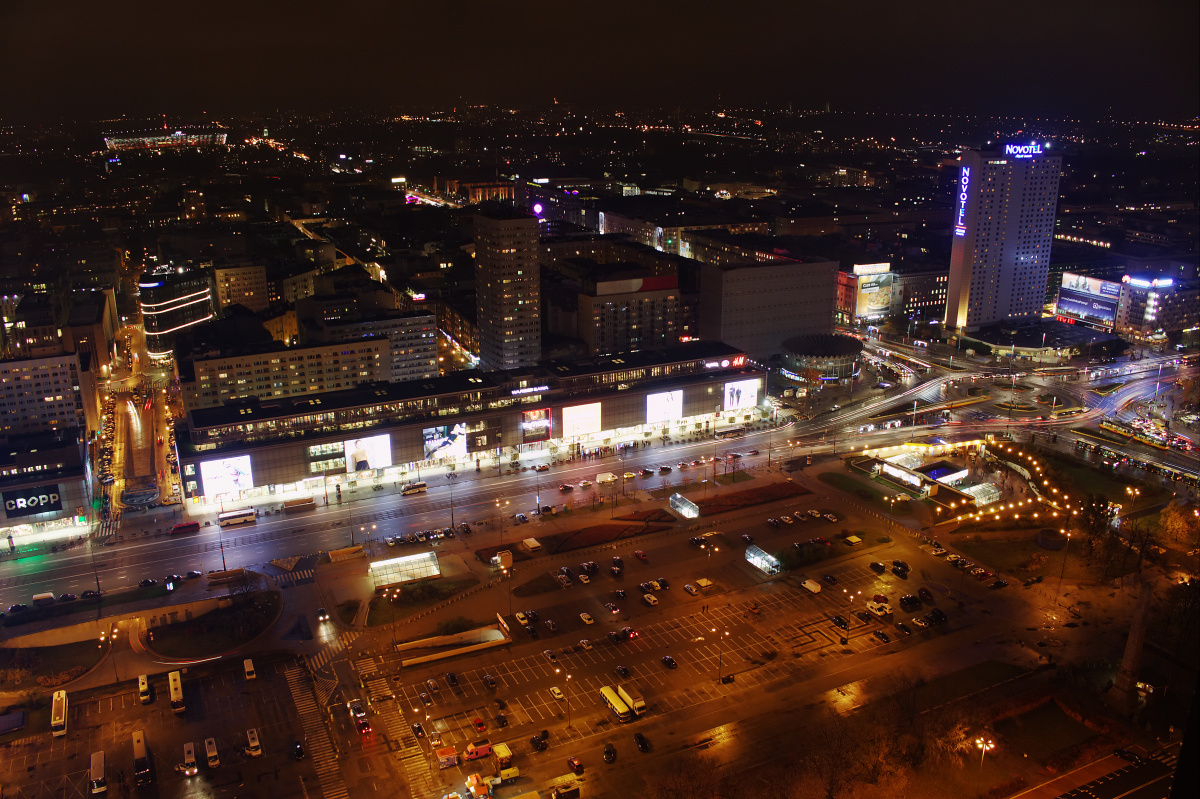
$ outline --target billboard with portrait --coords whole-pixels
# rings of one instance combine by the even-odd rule
[[[646,423],[651,424],[674,421],[683,417],[683,390],[676,390],[648,395],[646,399],[647,406]]]
[[[724,387],[724,410],[728,411],[751,408],[757,405],[759,379],[750,379],[726,383]]]
[[[205,496],[211,497],[243,491],[254,487],[250,455],[232,457],[200,462],[200,470]]]
[[[351,439],[343,441],[347,473],[352,473],[374,469],[384,468],[392,465],[392,458],[390,434],[381,434],[373,436]]]
[[[521,430],[522,434],[522,443],[533,443],[548,440],[551,436],[551,408],[541,408],[522,412]]]
[[[460,423],[450,426],[440,426],[423,429],[423,451],[425,460],[464,457],[467,452],[467,431],[465,423]]]
[[[592,403],[585,405],[566,407],[562,408],[562,436],[566,438],[600,432],[602,428],[601,417],[601,403]]]
[[[881,274],[863,274],[857,276],[858,286],[856,309],[856,316],[865,318],[880,317],[889,314],[892,302],[893,282],[893,274],[889,272]]]

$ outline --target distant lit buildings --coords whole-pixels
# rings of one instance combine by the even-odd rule
[[[174,130],[166,129],[142,132],[116,133],[106,134],[104,138],[107,148],[114,151],[135,150],[153,150],[189,147],[218,146],[226,144],[227,132],[216,128],[188,127]]]
[[[208,269],[165,267],[143,274],[139,279],[139,297],[148,354],[156,359],[171,356],[176,334],[185,329],[212,319],[214,315],[213,309],[210,274]]]
[[[1046,155],[1041,144],[1006,145],[997,151],[970,151],[962,153],[953,204],[953,238],[945,323],[948,328],[970,331],[1008,319],[1030,318],[1039,315],[1044,302],[1062,161],[1061,157]]]
[[[501,206],[493,206],[475,215],[475,249],[477,316],[481,368],[488,370],[524,368],[534,366],[541,356],[540,276],[539,255],[539,223],[536,217]]]
[[[234,304],[239,304],[255,312],[265,311],[269,304],[269,296],[266,269],[263,265],[241,264],[240,265],[222,266],[214,268],[214,279],[218,309],[222,310]]]

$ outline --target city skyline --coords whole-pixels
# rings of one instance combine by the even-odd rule
[[[219,3],[198,12],[130,2],[119,13],[73,1],[56,4],[14,4],[0,11],[0,35],[11,63],[23,65],[0,90],[5,121],[166,114],[228,114],[284,108],[309,111],[351,108],[381,113],[411,106],[589,104],[616,107],[773,104],[781,107],[1139,118],[1178,118],[1196,115],[1200,92],[1197,8],[1189,4],[1163,4],[1153,13],[1131,14],[1118,2],[1062,3],[1039,9],[1036,25],[1025,15],[970,10],[938,1],[885,9],[855,1],[832,9],[776,2],[743,14],[717,4],[691,4],[684,18],[664,4],[609,3],[602,14],[566,13],[548,15],[522,8],[454,7],[408,3],[330,10],[314,3],[291,4],[286,15],[271,9]]]

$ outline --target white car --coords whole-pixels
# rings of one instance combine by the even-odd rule
[[[585,479],[579,482],[579,486],[582,488],[586,488],[590,487],[593,483],[589,480]]]
[[[587,625],[591,625],[594,623],[594,619],[586,612],[583,612],[579,614],[580,619]]]
[[[656,597],[649,593],[647,593],[642,596],[646,603],[652,606],[656,605],[660,602]]]
[[[589,651],[593,649],[589,639],[581,639],[579,642],[580,647],[585,651]]]
[[[683,587],[686,592],[693,596],[697,596],[698,592],[696,588],[690,584],[685,584]]]
[[[954,554],[948,554],[947,557],[947,563],[954,563],[961,559],[960,555]]]
[[[517,612],[513,615],[518,623],[523,626],[528,626],[529,621],[523,612]]]
[[[565,697],[562,691],[556,686],[550,688],[551,697],[558,701],[564,701]]]

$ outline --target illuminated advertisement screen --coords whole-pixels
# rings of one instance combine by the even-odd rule
[[[546,440],[551,437],[551,412],[549,408],[526,411],[522,412],[522,443],[532,443]]]
[[[1069,272],[1064,272],[1062,276],[1061,288],[1071,290],[1075,292],[1092,295],[1096,297],[1108,299],[1114,302],[1119,301],[1121,290],[1121,284],[1114,282]]]
[[[243,455],[233,457],[201,462],[200,469],[205,495],[210,496],[233,493],[250,489],[254,487],[250,456]]]
[[[1111,326],[1115,323],[1115,318],[1118,300],[1078,291],[1072,289],[1062,288],[1059,292],[1056,308],[1057,314],[1090,323]]]
[[[683,414],[683,390],[676,390],[648,395],[646,400],[647,404],[647,412],[646,423],[651,424],[674,421],[681,418]]]
[[[384,468],[392,465],[390,434],[382,434],[374,436],[347,440],[343,442],[345,455],[347,473],[353,473],[366,470]]]
[[[893,273],[866,275],[858,275],[858,291],[856,307],[856,315],[860,317],[876,317],[888,314],[892,303],[893,279]]]
[[[441,426],[423,429],[424,455],[426,460],[442,458],[466,456],[467,450],[467,432],[466,425],[461,422],[452,426]]]
[[[726,383],[724,387],[724,409],[728,411],[749,408],[757,406],[758,384],[758,378]]]
[[[584,435],[601,431],[602,427],[601,420],[601,403],[593,403],[587,405],[575,406],[563,408],[562,413],[563,422],[562,431],[563,437],[570,437]]]

